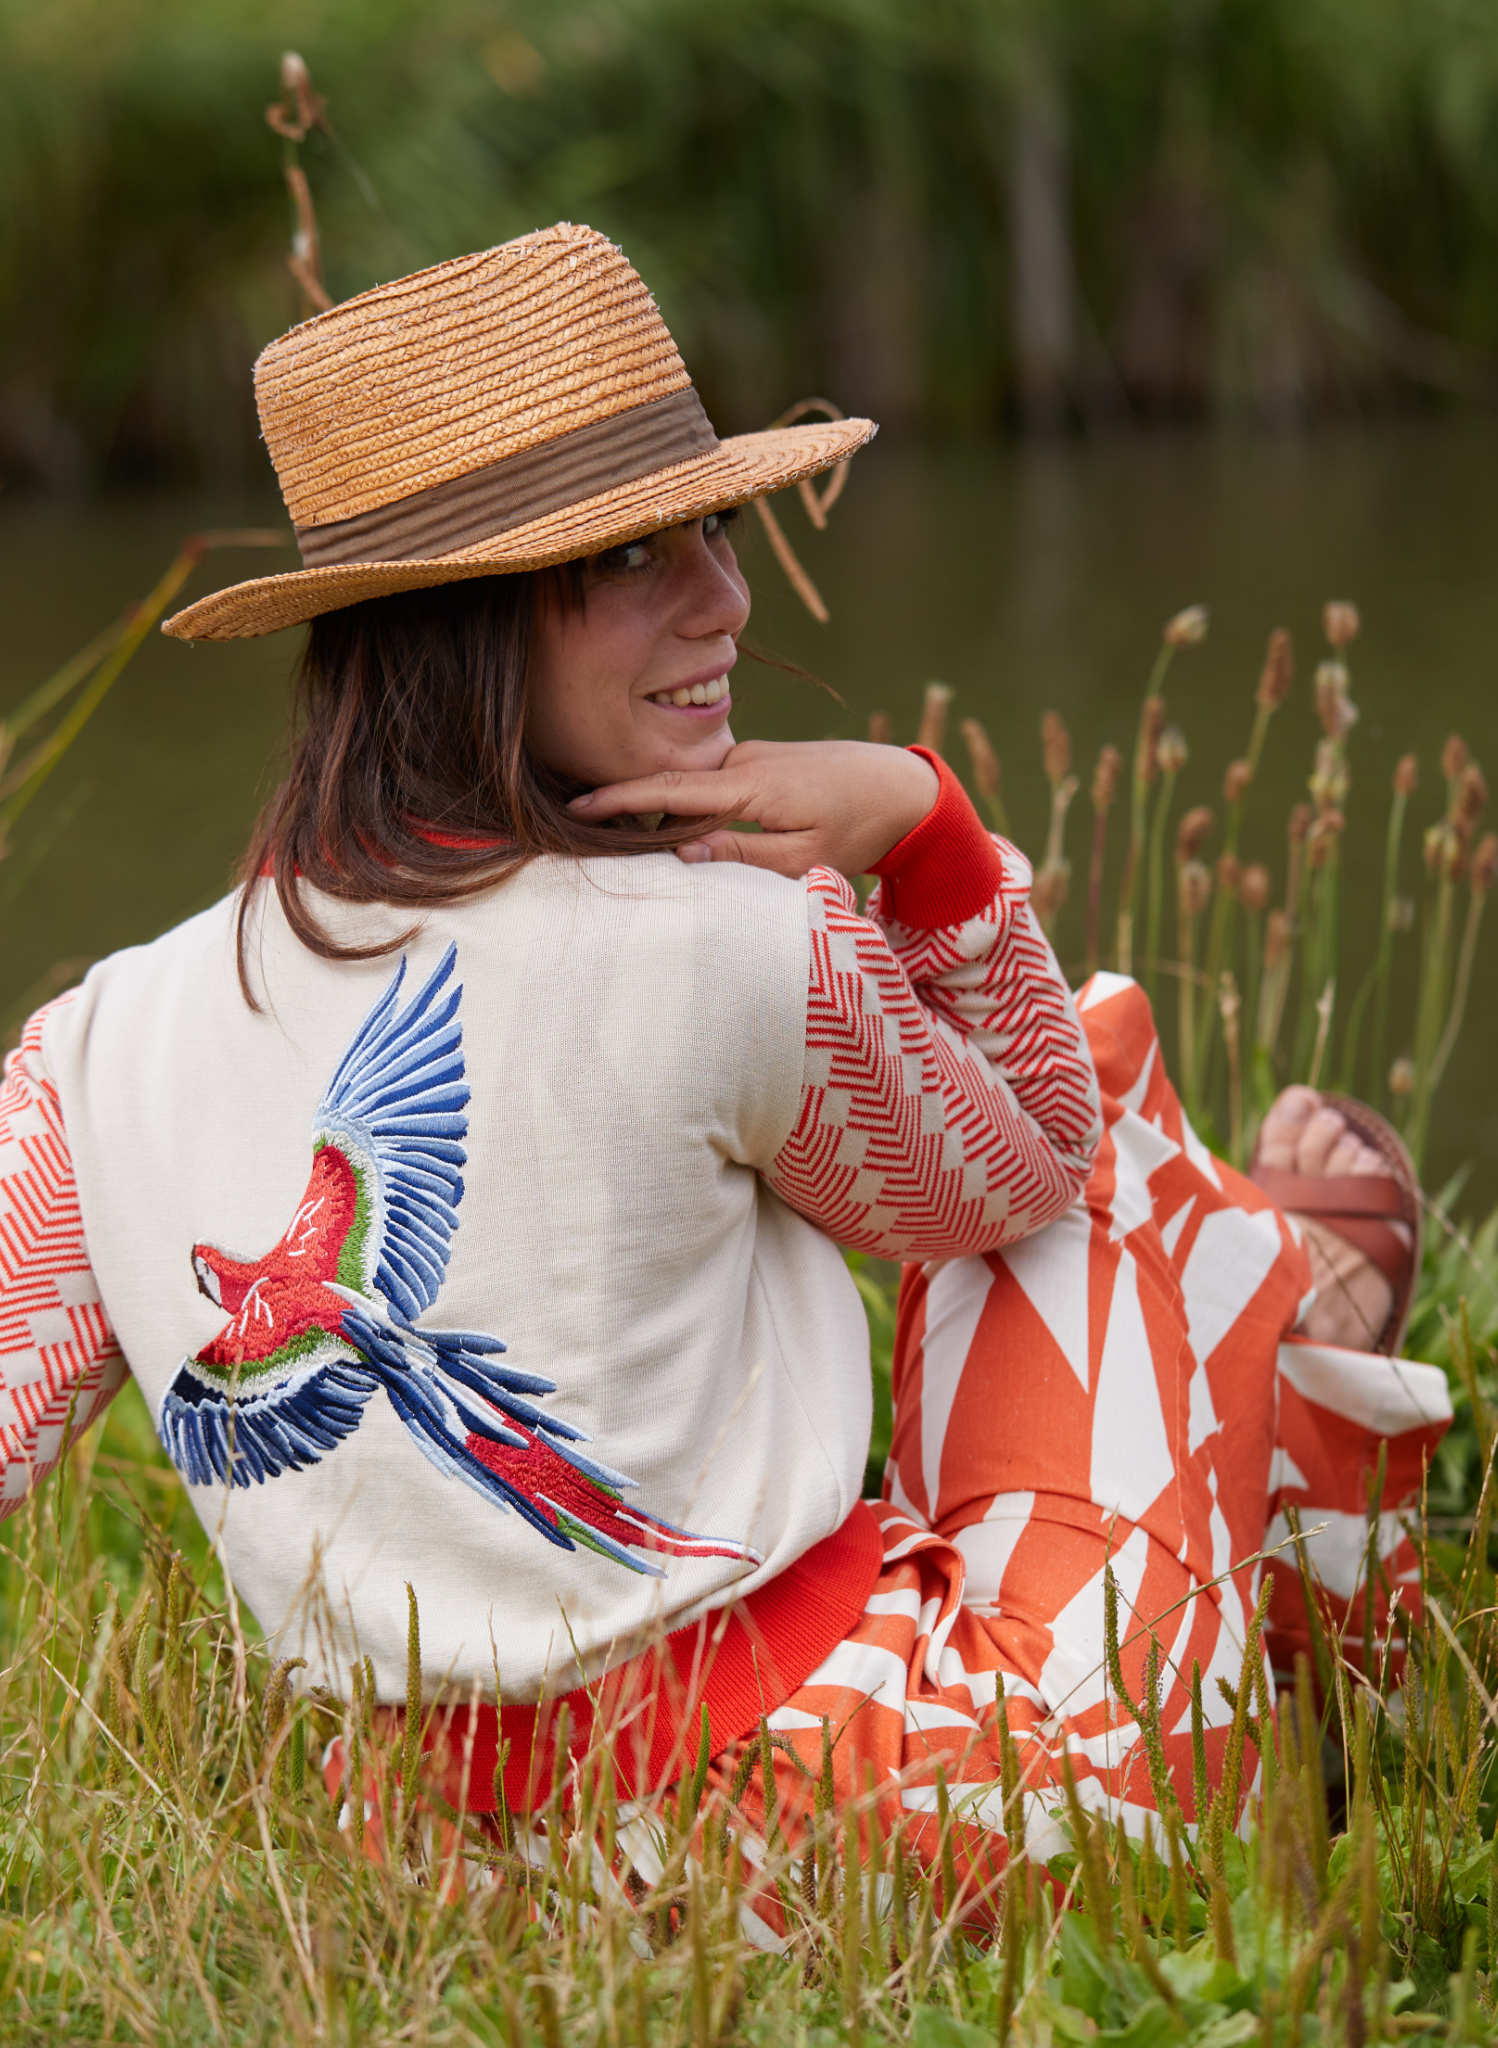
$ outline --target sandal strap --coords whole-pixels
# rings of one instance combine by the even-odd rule
[[[1387,1224],[1370,1219],[1338,1217],[1334,1218],[1317,1218],[1333,1226],[1338,1237],[1361,1252],[1379,1271],[1398,1297],[1403,1289],[1414,1277],[1413,1246],[1402,1239]]]
[[[1255,1161],[1248,1176],[1282,1210],[1323,1222],[1370,1261],[1390,1285],[1394,1299],[1389,1322],[1379,1341],[1379,1349],[1391,1347],[1402,1330],[1417,1271],[1418,1230],[1412,1229],[1412,1200],[1410,1188],[1391,1176],[1379,1174],[1314,1176],[1267,1166]],[[1390,1227],[1391,1220],[1406,1224],[1409,1243]]]
[[[1361,1175],[1310,1175],[1254,1163],[1249,1176],[1281,1210],[1328,1219],[1363,1217],[1382,1217],[1400,1221],[1407,1220],[1410,1207],[1409,1191],[1391,1176],[1381,1174]]]

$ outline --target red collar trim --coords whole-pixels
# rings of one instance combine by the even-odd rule
[[[418,837],[433,845],[448,850],[475,851],[492,851],[509,844],[503,836],[477,837],[444,832],[433,826],[417,823],[412,828]],[[261,878],[271,878],[275,872],[272,860],[266,860],[260,871]],[[299,877],[302,871],[299,866],[296,871]]]

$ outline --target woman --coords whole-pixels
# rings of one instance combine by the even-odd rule
[[[1031,1850],[1048,1850],[1064,1750],[1088,1802],[1130,1818],[1152,1800],[1135,1721],[1104,1666],[1104,1568],[1122,1589],[1125,1685],[1137,1701],[1152,1634],[1162,1660],[1167,1767],[1191,1816],[1190,1683],[1199,1667],[1214,1781],[1266,1535],[1283,1500],[1362,1525],[1364,1472],[1387,1443],[1389,1507],[1407,1497],[1448,1411],[1440,1375],[1327,1345],[1395,1344],[1413,1264],[1413,1189],[1357,1112],[1290,1090],[1266,1124],[1261,1162],[1299,1209],[1331,1212],[1304,1233],[1196,1142],[1167,1083],[1140,992],[1100,977],[1075,1005],[1029,909],[1023,858],[985,833],[951,772],[921,749],[733,744],[731,678],[749,608],[725,509],[846,458],[874,429],[858,420],[717,441],[641,281],[602,236],[565,225],[377,289],[293,329],[257,366],[260,411],[306,566],[211,595],[167,623],[180,638],[225,638],[311,620],[291,772],[260,823],[241,893],[147,947],[115,956],[29,1024],[0,1101],[0,1354],[10,1406],[3,1499],[12,1505],[132,1370],[235,1581],[277,1646],[337,1690],[365,1658],[378,1702],[405,1699],[410,1587],[447,1793],[473,1812],[540,1803],[571,1751],[605,1738],[625,1792],[646,1797],[706,1753],[747,1839],[764,1816],[765,1785],[740,1763],[763,1718],[773,1732],[778,1825],[796,1831],[830,1735],[837,1792],[875,1794],[928,1856],[939,1803],[959,1798],[975,1887],[999,1861],[997,1681],[1019,1746]],[[868,1336],[838,1244],[905,1261],[887,1499],[857,1500],[869,1426]],[[1409,1544],[1390,1526],[1388,1577],[1409,1578]],[[865,915],[846,877],[880,877]]]

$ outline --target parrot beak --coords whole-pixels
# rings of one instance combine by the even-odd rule
[[[221,1290],[218,1277],[204,1256],[201,1247],[195,1247],[192,1254],[192,1261],[199,1291],[216,1305],[222,1307]]]

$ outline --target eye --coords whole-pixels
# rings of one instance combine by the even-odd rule
[[[734,505],[703,517],[702,526],[703,536],[708,539],[719,538],[726,534],[739,517],[741,508]]]
[[[634,574],[648,567],[653,557],[649,540],[636,540],[621,544],[594,557],[591,566],[598,572],[605,575]]]

